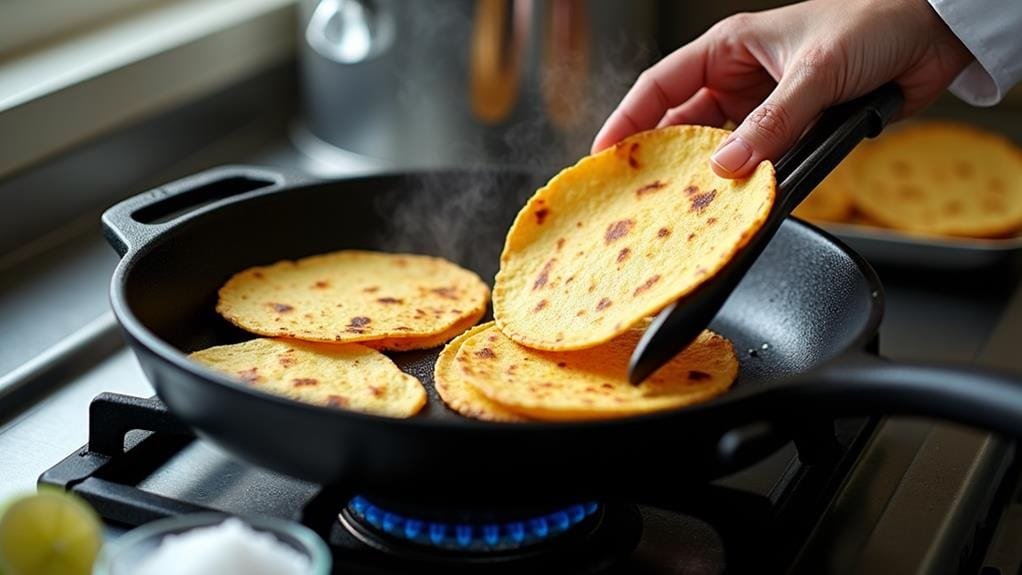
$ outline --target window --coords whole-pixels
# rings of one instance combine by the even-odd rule
[[[69,32],[75,29],[94,25],[127,10],[154,1],[152,0],[2,0],[0,4],[0,55],[30,44],[45,41]]]

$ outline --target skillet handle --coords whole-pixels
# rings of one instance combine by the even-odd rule
[[[107,240],[120,256],[137,251],[166,231],[198,214],[247,197],[316,181],[309,175],[269,168],[238,165],[230,165],[207,170],[164,185],[124,200],[105,211],[102,216],[103,231]]]
[[[1017,438],[1022,438],[1022,376],[969,366],[899,363],[872,356],[861,356],[852,361],[838,362],[787,384],[781,384],[763,391],[771,410],[783,417],[804,417],[805,413],[824,413],[831,416],[848,416],[881,414],[929,416],[1002,433]]]

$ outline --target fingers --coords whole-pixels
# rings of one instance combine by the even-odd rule
[[[764,102],[751,112],[727,140],[715,151],[710,161],[713,170],[721,177],[735,178],[749,175],[762,160],[775,161],[794,144],[802,133],[825,108],[837,100],[836,76],[832,64],[835,60],[824,48],[814,47],[787,69],[777,86]]]
[[[706,42],[702,37],[677,50],[641,74],[638,80],[604,124],[593,142],[592,151],[597,152],[636,132],[654,128],[668,110],[692,97],[705,84]]]

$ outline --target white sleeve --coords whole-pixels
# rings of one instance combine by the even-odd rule
[[[975,57],[975,61],[969,64],[951,84],[950,91],[970,104],[980,106],[990,106],[998,103],[1012,86],[1022,79],[1022,0],[929,0],[931,6]]]

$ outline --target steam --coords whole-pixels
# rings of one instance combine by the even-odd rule
[[[503,124],[484,128],[471,118],[468,84],[468,51],[471,44],[472,4],[431,2],[429,16],[417,18],[410,36],[427,39],[442,54],[464,54],[464,62],[441,62],[439,54],[420,49],[405,54],[402,66],[413,71],[400,85],[396,98],[404,110],[414,111],[419,126],[409,126],[408,137],[427,135],[428,140],[402,142],[411,153],[401,163],[409,167],[448,168],[471,171],[471,177],[457,178],[455,186],[442,172],[426,171],[414,180],[412,193],[383,194],[377,206],[386,224],[379,244],[390,250],[437,254],[477,269],[488,282],[497,267],[502,238],[524,200],[557,171],[572,164],[587,153],[595,133],[638,76],[656,57],[652,39],[635,39],[621,26],[599,26],[595,1],[589,11],[588,73],[570,91],[581,94],[573,109],[575,121],[569,126],[556,126],[550,121],[543,90],[552,77],[560,83],[580,77],[569,69],[543,69],[545,35],[544,2],[534,0],[532,25],[522,65],[518,97],[510,117]],[[533,176],[517,179],[500,176],[501,169],[525,170]]]
[[[385,238],[383,245],[394,251],[438,255],[473,267],[486,265],[490,252],[485,255],[480,252],[480,246],[490,246],[496,238],[493,227],[510,206],[500,195],[504,193],[497,172],[479,170],[463,178],[450,178],[446,172],[425,171],[411,180],[411,189],[394,195],[382,194],[376,206],[388,226],[382,231]]]

